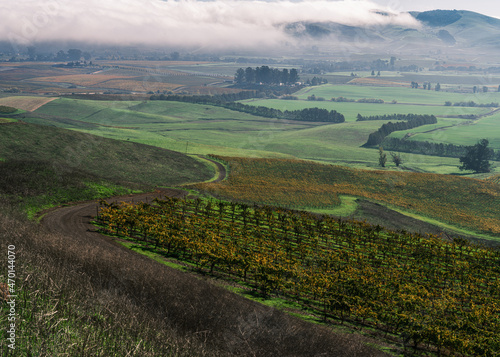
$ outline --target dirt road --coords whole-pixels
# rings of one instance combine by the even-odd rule
[[[41,224],[47,228],[51,232],[64,234],[78,239],[91,240],[105,237],[95,233],[95,227],[90,223],[92,218],[96,216],[98,208],[98,200],[50,209],[42,214]],[[182,198],[187,197],[187,192],[180,189],[171,189],[159,188],[154,192],[113,197],[106,200],[108,203],[113,202],[152,202],[155,198],[167,196],[171,197]],[[217,168],[216,178],[211,182],[221,182],[226,176],[226,170],[224,166],[218,162],[214,160],[200,155],[199,157],[215,164]],[[109,239],[110,243],[113,240]]]
[[[112,240],[95,232],[96,227],[91,224],[91,220],[96,216],[98,208],[98,200],[62,207],[52,209],[44,213],[40,223],[51,232],[62,234],[71,237],[76,240],[81,240],[92,241],[96,239],[102,239],[106,238],[110,244],[114,244]],[[155,198],[168,196],[171,197],[184,198],[187,194],[185,191],[177,189],[158,189],[154,192],[114,197],[106,200],[108,203],[115,202],[152,202]]]

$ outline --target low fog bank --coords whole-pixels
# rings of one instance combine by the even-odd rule
[[[177,1],[145,0],[111,0],[104,2],[97,0],[53,0],[47,1],[20,0],[1,4],[0,9],[3,16],[0,26],[0,38],[7,41],[14,49],[42,43],[85,43],[91,46],[151,46],[177,48],[187,48],[211,51],[228,49],[265,51],[302,46],[310,41],[289,30],[292,23],[333,22],[341,25],[366,27],[371,26],[398,25],[417,29],[420,23],[407,13],[399,13],[368,1],[294,1],[288,0],[267,2],[252,0],[248,1],[230,0],[203,1],[187,0]]]

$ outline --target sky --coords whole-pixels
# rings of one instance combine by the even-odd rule
[[[287,36],[283,30],[284,24],[303,21],[332,21],[352,26],[395,24],[416,29],[421,25],[405,11],[435,9],[468,9],[500,17],[500,1],[433,0],[284,0],[269,1],[249,0],[215,0],[209,1],[181,0],[177,1],[149,0],[0,0],[0,12],[2,16],[0,23],[0,39],[22,46],[28,46],[38,42],[49,41],[86,42],[93,44],[145,45],[208,47],[212,49],[225,48],[258,48],[263,50],[296,40]],[[384,16],[373,10],[389,11],[393,16]]]
[[[496,0],[374,0],[374,2],[400,11],[424,11],[437,9],[452,10],[454,9],[459,10],[467,10],[481,13],[488,16],[500,18],[500,1]]]

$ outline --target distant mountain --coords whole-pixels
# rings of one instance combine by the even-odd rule
[[[422,25],[416,28],[399,25],[349,26],[333,22],[298,22],[287,24],[284,28],[287,33],[297,38],[315,40],[323,42],[345,42],[368,47],[389,48],[401,50],[429,50],[443,48],[450,50],[456,49],[458,51],[480,49],[492,51],[500,51],[500,19],[495,18],[469,11],[447,10],[435,10],[423,12],[409,12]]]

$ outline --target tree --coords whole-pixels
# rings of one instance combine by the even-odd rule
[[[392,160],[397,167],[399,167],[403,162],[403,161],[399,153],[392,153],[391,152]]]
[[[382,146],[380,146],[379,149],[379,164],[381,167],[385,167],[387,160],[387,156],[385,152],[384,151]]]
[[[245,80],[245,71],[241,68],[240,68],[236,71],[235,78],[236,79],[234,79],[237,84],[243,84]]]
[[[247,67],[245,70],[245,79],[247,83],[255,83],[255,72],[252,67]]]
[[[68,58],[66,54],[63,50],[59,50],[61,51],[58,51],[56,55],[55,60],[56,61],[60,62],[61,61],[66,61]]]
[[[482,139],[475,145],[466,147],[467,152],[466,152],[465,156],[459,158],[461,164],[463,164],[458,168],[461,170],[468,170],[473,171],[476,173],[485,173],[490,172],[491,168],[491,164],[489,161],[493,154],[493,149],[488,148],[489,142],[487,139]]]
[[[488,92],[488,87],[487,86],[483,86],[483,92],[486,93]]]
[[[289,83],[293,84],[296,83],[299,79],[298,71],[294,68],[292,68],[289,73]]]
[[[441,88],[440,83],[437,83],[435,87],[435,91],[440,91]]]
[[[69,49],[68,51],[68,55],[67,55],[69,60],[72,61],[79,61],[82,55],[82,51],[78,49]]]

